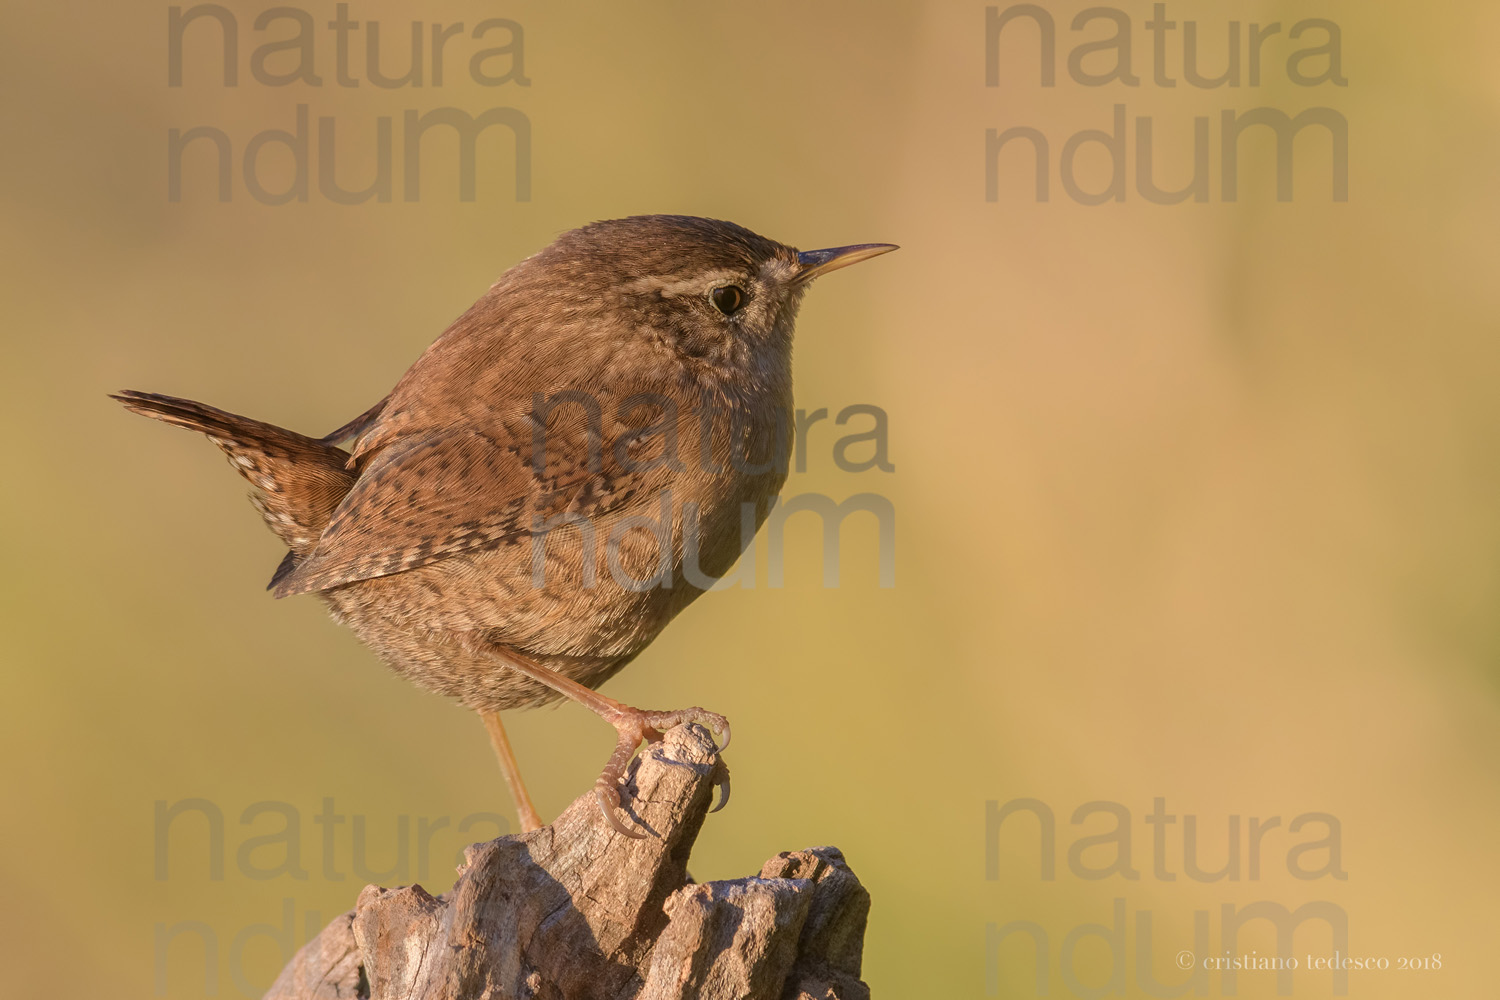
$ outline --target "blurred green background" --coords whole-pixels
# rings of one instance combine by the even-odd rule
[[[364,410],[502,270],[577,224],[646,211],[720,216],[800,247],[889,240],[903,251],[821,282],[803,306],[797,353],[799,406],[875,404],[889,412],[892,473],[839,471],[825,423],[785,494],[881,492],[897,507],[896,587],[879,588],[873,523],[845,524],[841,587],[823,588],[817,523],[793,519],[785,584],[711,593],[605,691],[644,706],[706,705],[734,719],[734,803],[707,823],[692,862],[698,879],[745,876],[779,850],[836,843],[874,895],[864,971],[877,996],[1038,996],[1029,944],[1015,935],[987,953],[986,926],[1031,920],[1047,938],[1051,996],[1109,978],[1114,953],[1089,936],[1062,962],[1064,938],[1124,906],[1125,995],[1142,996],[1141,968],[1170,984],[1199,918],[1220,952],[1225,905],[1331,903],[1347,918],[1349,951],[1393,966],[1348,974],[1348,996],[1492,996],[1500,697],[1500,283],[1496,279],[1500,9],[1472,1],[1417,8],[1322,0],[1169,4],[1170,17],[1199,24],[1206,71],[1224,66],[1227,22],[1336,21],[1348,86],[1289,83],[1286,37],[1268,42],[1260,88],[1154,87],[1145,3],[1126,3],[1142,86],[1082,87],[1066,74],[1066,53],[1109,30],[1068,31],[1082,4],[1046,4],[1059,23],[1058,86],[1039,87],[1034,33],[1006,34],[999,87],[985,87],[985,4],[964,2],[442,3],[356,2],[348,16],[381,23],[387,72],[405,69],[410,22],[518,21],[529,85],[477,86],[465,65],[483,44],[455,35],[443,85],[373,87],[356,37],[352,87],[335,86],[331,4],[312,4],[321,87],[256,83],[249,53],[291,28],[253,29],[262,5],[236,2],[240,85],[224,88],[212,24],[188,29],[182,87],[169,87],[165,4],[6,5],[0,54],[6,354],[0,432],[6,463],[0,778],[0,959],[10,996],[183,996],[259,994],[286,958],[266,926],[295,911],[294,943],[351,904],[368,874],[447,889],[458,849],[513,814],[478,719],[393,677],[310,599],[275,602],[262,589],[282,553],[209,443],[123,413],[104,393],[124,387],[166,391],[320,434]],[[309,201],[267,206],[249,196],[237,161],[230,201],[218,202],[207,142],[187,154],[181,202],[167,199],[167,130],[214,126],[231,138],[235,160],[258,131],[293,128],[298,103],[337,122],[339,182],[357,189],[373,176],[376,119],[395,118],[394,199],[339,205],[319,195],[315,137]],[[1055,160],[1068,135],[1109,126],[1114,104],[1156,119],[1161,184],[1186,182],[1193,116],[1213,119],[1213,198],[1160,207],[1130,190],[1124,202],[1086,208],[1060,189]],[[1328,138],[1312,129],[1297,142],[1294,201],[1276,201],[1271,144],[1247,138],[1237,204],[1219,198],[1219,112],[1331,106],[1350,121],[1350,201],[1330,202]],[[532,126],[531,200],[516,201],[511,139],[499,128],[479,139],[477,200],[459,201],[451,138],[431,138],[418,202],[402,200],[402,112],[519,108]],[[545,816],[587,789],[613,740],[607,726],[567,705],[509,718],[519,758]],[[1116,821],[1073,811],[1101,799],[1127,810],[1135,877],[1079,878],[1067,850]],[[985,200],[985,129],[1037,127],[1053,146],[1053,200],[1037,204],[1024,155],[1001,158],[997,201]],[[1304,812],[1336,816],[1342,878],[1293,878],[1286,852],[1327,832],[1287,827]],[[159,879],[155,804],[197,798],[224,816],[224,878],[215,881],[201,815],[173,823]],[[1056,814],[1056,879],[1041,878],[1036,824],[1023,814],[987,837],[986,802],[1030,797]],[[1241,877],[1206,883],[1181,874],[1187,816],[1195,817],[1200,868],[1221,869],[1240,830]],[[252,877],[286,853],[253,840],[285,828],[293,809],[304,877]],[[1178,822],[1163,829],[1171,879],[1156,877],[1149,815],[1158,796]],[[1292,953],[1332,954],[1329,928],[1308,922]],[[1333,996],[1332,974],[1297,972],[1295,996]],[[1278,817],[1251,876],[1248,822]],[[1237,996],[1275,996],[1274,975],[1241,973]],[[1264,920],[1240,933],[1239,953],[1276,947]],[[1079,155],[1080,175],[1103,187],[1098,148]],[[1441,971],[1397,971],[1397,959],[1436,955]],[[262,178],[275,190],[290,176],[269,150]],[[1116,849],[1093,846],[1082,863],[1106,868]],[[344,823],[317,823],[327,798]],[[264,800],[287,810],[241,817]]]

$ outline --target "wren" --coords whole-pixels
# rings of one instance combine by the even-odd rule
[[[185,399],[131,390],[113,396],[131,411],[204,433],[253,486],[252,501],[288,551],[268,586],[277,598],[312,592],[400,675],[481,713],[526,831],[540,827],[498,713],[568,697],[595,711],[615,728],[619,740],[594,788],[604,817],[622,834],[642,837],[621,819],[621,777],[641,743],[684,721],[704,725],[726,746],[730,730],[724,717],[701,708],[646,712],[609,699],[593,690],[631,661],[748,546],[787,477],[783,443],[792,421],[792,332],[802,295],[814,277],[897,248],[877,243],[801,252],[728,222],[661,214],[594,223],[567,233],[507,272],[424,352],[385,398],[340,429],[317,439]]]

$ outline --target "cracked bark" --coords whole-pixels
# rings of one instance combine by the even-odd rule
[[[577,800],[548,828],[469,846],[454,889],[436,898],[417,885],[392,889],[367,885],[351,911],[339,917],[299,951],[266,995],[266,1000],[618,1000],[867,1000],[870,991],[859,978],[869,896],[835,847],[780,853],[751,878],[694,885],[687,875],[688,856],[711,802],[718,757],[706,731],[683,725],[643,751],[628,775],[627,808],[633,821],[658,835],[640,841],[622,837],[603,822],[591,793]]]

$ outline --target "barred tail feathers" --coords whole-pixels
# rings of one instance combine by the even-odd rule
[[[126,390],[111,396],[133,412],[204,434],[226,454],[232,466],[254,486],[250,498],[272,530],[292,550],[277,575],[291,571],[288,565],[312,550],[332,514],[354,483],[355,474],[346,468],[349,453],[329,443],[190,400],[159,394]]]

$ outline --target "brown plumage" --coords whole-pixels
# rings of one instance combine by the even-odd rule
[[[528,828],[539,822],[520,784],[497,712],[572,696],[607,718],[621,736],[597,788],[604,813],[622,832],[635,835],[614,815],[620,774],[641,740],[678,721],[699,721],[728,737],[724,719],[699,709],[654,714],[629,708],[592,691],[636,655],[748,545],[785,478],[791,419],[791,341],[797,307],[811,277],[894,248],[872,244],[801,253],[727,222],[649,215],[576,229],[510,270],[420,357],[383,401],[321,440],[175,397],[128,391],[115,396],[131,410],[207,434],[254,487],[252,500],[289,551],[270,582],[276,597],[318,592],[334,614],[403,676],[482,712]]]

